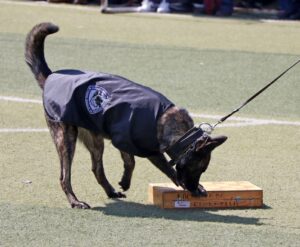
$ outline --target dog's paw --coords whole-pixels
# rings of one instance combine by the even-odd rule
[[[119,183],[119,184],[121,187],[123,191],[127,191],[130,187],[130,182],[127,181],[122,179]]]
[[[87,203],[78,201],[76,202],[71,203],[71,207],[73,208],[84,209],[89,209],[91,208]]]
[[[114,192],[116,191],[113,192],[108,195],[110,199],[111,198],[126,198],[126,195],[120,192]]]
[[[208,194],[204,187],[200,184],[199,183],[197,190],[196,190],[192,192],[191,193],[193,197],[207,197],[208,195]]]

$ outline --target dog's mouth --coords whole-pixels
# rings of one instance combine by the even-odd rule
[[[177,179],[178,183],[183,189],[188,190],[191,194],[192,196],[197,197],[205,197],[207,196],[207,192],[205,188],[200,184],[199,183],[201,173],[199,176],[192,177],[186,176],[186,172],[184,170],[180,170],[180,168],[177,172]]]
[[[198,188],[195,190],[194,191],[190,191],[193,197],[207,197],[208,195],[208,194],[205,188],[200,184],[198,184]]]
[[[182,188],[189,191],[193,197],[207,197],[208,194],[205,188],[199,183],[195,186],[191,186],[187,184],[186,185],[183,181],[179,181],[180,184]]]

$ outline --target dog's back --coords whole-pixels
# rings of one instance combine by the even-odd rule
[[[32,28],[32,29],[27,36],[25,46],[25,58],[26,62],[29,66],[35,77],[39,85],[43,90],[45,81],[50,74],[52,73],[47,64],[45,60],[44,53],[44,41],[47,35],[57,32],[59,30],[58,26],[51,23],[40,23]]]

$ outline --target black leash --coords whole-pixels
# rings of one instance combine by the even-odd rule
[[[217,123],[212,126],[212,130],[218,125],[222,123],[231,116],[237,112],[245,106],[250,102],[264,91],[273,84],[286,73],[300,62],[300,60],[299,60],[296,62],[291,66],[274,79],[264,87],[248,99],[241,105],[237,108],[227,115],[221,118]]]
[[[205,135],[207,136],[212,133],[216,126],[222,123],[245,106],[259,95],[278,80],[280,78],[300,62],[300,60],[296,62],[291,66],[274,79],[261,89],[248,99],[242,104],[237,108],[227,115],[221,118],[218,122],[213,125],[212,125],[208,123],[203,123],[198,126],[200,127],[194,127],[188,131],[174,144],[167,149],[166,152],[169,156],[171,159],[170,164],[174,166],[179,159],[179,158],[183,156],[184,154],[189,148],[192,145],[196,142],[198,138]]]

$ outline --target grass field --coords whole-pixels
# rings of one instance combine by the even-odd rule
[[[264,207],[260,209],[216,210],[161,210],[147,203],[147,187],[150,182],[168,182],[167,178],[145,160],[138,157],[131,188],[126,194],[127,198],[123,200],[109,200],[92,175],[89,154],[78,144],[73,167],[73,188],[78,197],[93,206],[92,210],[75,210],[70,208],[59,184],[59,165],[56,153],[45,124],[41,104],[7,100],[3,97],[41,100],[41,93],[24,61],[24,42],[26,34],[32,26],[41,21],[50,21],[60,26],[60,32],[47,39],[45,48],[47,61],[53,70],[63,68],[76,68],[109,72],[122,75],[162,92],[178,105],[185,107],[195,114],[195,122],[217,121],[208,117],[197,117],[196,114],[224,115],[300,58],[300,22],[273,22],[256,19],[230,19],[198,17],[181,15],[126,14],[122,15],[103,15],[94,7],[75,7],[71,5],[51,5],[35,2],[0,1],[0,204],[0,246],[215,246],[300,246],[300,125],[300,66],[295,67],[266,92],[236,116],[256,119],[251,121],[231,120],[215,132],[229,136],[228,142],[214,152],[211,164],[202,181],[218,181],[247,180],[264,189]],[[104,160],[107,177],[116,186],[122,174],[122,164],[117,151],[107,142]],[[276,124],[270,124],[270,119],[277,120]],[[261,124],[257,119],[269,120]]]

